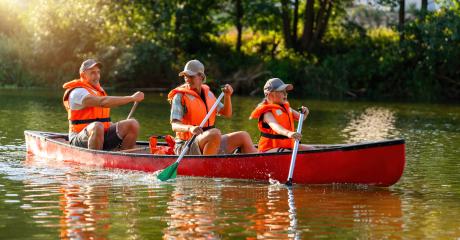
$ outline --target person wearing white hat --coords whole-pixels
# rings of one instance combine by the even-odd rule
[[[69,141],[71,145],[92,149],[101,150],[130,149],[134,147],[137,139],[139,128],[138,122],[134,119],[129,119],[114,123],[111,122],[110,113],[110,108],[134,102],[141,102],[144,98],[143,92],[137,92],[130,96],[108,96],[104,90],[100,85],[100,71],[103,64],[93,59],[88,59],[82,63],[79,71],[80,78],[66,83],[62,86],[66,90],[64,94],[63,101],[65,107],[68,113],[69,127]]]
[[[197,135],[196,139],[191,145],[186,155],[209,155],[223,153],[231,153],[238,148],[244,153],[252,153],[257,151],[248,133],[244,131],[235,132],[227,134],[222,134],[220,130],[214,127],[214,125],[217,114],[227,117],[232,117],[232,109],[231,96],[233,92],[233,88],[227,83],[222,89],[224,96],[224,104],[219,103],[216,112],[212,113],[210,118],[206,123],[203,128],[199,127],[200,123],[204,119],[210,108],[214,105],[216,98],[205,83],[206,77],[204,70],[204,66],[199,60],[191,60],[186,63],[184,70],[179,73],[179,76],[183,77],[185,82],[184,84],[172,90],[168,95],[168,99],[171,104],[171,120],[172,129],[176,134],[175,154],[179,154],[185,146],[187,141],[191,139],[193,135]]]
[[[291,108],[287,99],[287,92],[293,89],[293,84],[285,84],[280,78],[273,78],[268,80],[264,86],[265,99],[256,108],[251,114],[250,119],[257,119],[259,131],[261,132],[261,136],[258,145],[259,152],[269,152],[276,151],[280,152],[286,150],[291,150],[294,145],[294,140],[301,140],[302,136],[301,134],[295,131],[294,120],[299,121],[300,113]],[[299,150],[308,150],[313,149],[313,147],[305,144],[299,144]],[[309,113],[308,107],[302,107],[302,111],[305,115],[304,121]]]

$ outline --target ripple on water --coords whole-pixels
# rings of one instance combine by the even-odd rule
[[[170,182],[158,182],[155,175],[142,172],[88,168],[80,166],[52,164],[19,162],[11,160],[3,163],[2,173],[19,180],[23,184],[21,194],[9,196],[21,200],[15,204],[33,218],[34,223],[46,228],[59,228],[65,236],[81,237],[83,232],[92,236],[114,234],[121,237],[135,235],[148,223],[152,235],[156,235],[168,238],[218,238],[222,236],[265,238],[305,238],[322,236],[331,237],[340,232],[342,236],[366,236],[366,234],[384,238],[397,231],[401,225],[401,202],[398,196],[387,190],[382,191],[362,186],[337,184],[332,186],[313,188],[302,186],[287,187],[283,184],[274,181],[270,184],[224,179],[214,179],[182,177]],[[15,194],[11,190],[7,194]]]
[[[403,111],[386,106],[370,107],[363,111],[353,110],[348,116],[346,111],[337,112],[338,120],[327,118],[323,130],[315,130],[315,126],[311,126],[312,133],[324,132],[310,137],[316,141],[326,139],[349,141],[377,140],[383,138],[402,137],[406,139],[406,167],[403,177],[399,183],[388,189],[373,188],[366,185],[295,186],[289,189],[283,183],[271,180],[270,184],[239,180],[180,177],[172,181],[159,182],[154,174],[131,171],[112,170],[70,165],[38,159],[32,162],[25,161],[25,148],[21,134],[5,137],[2,131],[0,135],[0,194],[2,210],[0,216],[3,222],[16,223],[17,219],[22,219],[21,232],[30,226],[35,227],[29,236],[39,233],[46,239],[52,239],[56,237],[81,239],[128,238],[182,238],[186,239],[203,238],[247,238],[306,239],[315,238],[374,239],[400,238],[417,239],[456,238],[460,236],[457,220],[460,209],[460,188],[458,134],[460,130],[458,122],[459,113],[449,113],[441,118],[420,109]],[[27,125],[40,127],[41,122],[34,122]],[[315,116],[312,111],[312,121]]]
[[[350,121],[346,127],[342,130],[342,134],[348,139],[348,142],[355,142],[372,141],[385,139],[397,136],[399,135],[399,131],[395,127],[395,121],[396,119],[394,111],[387,108],[379,107],[372,107],[366,108],[363,112],[356,116],[352,116]]]

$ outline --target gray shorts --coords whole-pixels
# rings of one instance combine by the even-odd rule
[[[194,141],[191,145],[186,154],[184,155],[202,155],[202,153],[199,146],[198,141]],[[174,147],[174,151],[176,155],[179,155],[185,147],[187,142],[188,141],[184,141],[178,140],[176,138],[176,142]],[[224,135],[223,135],[221,139],[221,142],[218,154],[225,154],[227,146],[228,136]]]
[[[112,150],[120,147],[122,142],[122,138],[118,135],[117,123],[115,123],[110,126],[108,130],[104,133],[104,137],[103,150]],[[88,144],[89,134],[86,128],[81,131],[82,132],[76,133],[69,133],[69,143],[72,145],[85,148],[88,148]]]

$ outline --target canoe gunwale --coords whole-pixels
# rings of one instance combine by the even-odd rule
[[[23,135],[27,135],[42,139],[45,141],[49,141],[65,147],[87,152],[101,154],[118,155],[134,157],[142,157],[142,158],[154,156],[156,158],[177,158],[177,155],[157,155],[146,153],[137,153],[113,151],[94,150],[71,145],[67,143],[56,140],[54,138],[68,138],[68,134],[64,133],[43,132],[41,131],[25,130]],[[299,151],[298,154],[313,153],[340,151],[347,151],[371,148],[385,146],[389,146],[405,144],[405,139],[394,139],[392,140],[388,140],[369,142],[364,142],[352,144],[341,144],[319,145],[322,146],[329,146],[331,147],[303,151]],[[268,153],[253,153],[247,154],[243,153],[235,154],[207,155],[185,155],[187,156],[197,158],[240,158],[249,157],[272,156],[290,155],[290,152],[272,152]],[[150,144],[145,141],[137,141],[136,144],[147,146]]]
[[[311,145],[324,148],[299,152],[293,182],[299,184],[362,184],[383,187],[387,187],[396,183],[402,176],[405,165],[405,141],[401,139],[351,144]],[[155,172],[171,165],[177,157],[176,155],[157,155],[146,153],[115,152],[99,150],[94,150],[73,146],[68,143],[67,133],[58,133],[24,130],[28,154],[41,156],[45,159],[51,158],[66,162],[106,168],[123,169],[148,172]],[[214,155],[205,156],[199,155],[187,155],[184,162],[178,169],[178,174],[183,176],[240,179],[249,179],[259,181],[269,181],[273,179],[281,182],[286,180],[289,168],[291,152],[273,153],[236,154]],[[142,146],[148,146],[148,142],[142,141],[136,143]]]

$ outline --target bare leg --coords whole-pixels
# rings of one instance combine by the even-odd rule
[[[312,146],[311,146],[304,144],[299,144],[299,146],[298,150],[301,151],[311,150],[316,149]],[[272,149],[265,151],[267,152],[278,152],[279,148],[274,148]],[[283,152],[293,151],[291,150],[293,149],[283,149],[282,153]]]
[[[265,152],[265,153],[274,152],[278,152],[278,149],[280,148],[273,148],[271,149],[270,149],[266,151]]]
[[[221,139],[221,133],[219,129],[213,128],[199,135],[196,140],[198,143],[203,155],[214,155],[218,153],[219,151]]]
[[[315,149],[314,147],[309,145],[303,144],[299,144],[299,146],[298,150],[301,151],[311,150]]]
[[[139,123],[134,119],[128,119],[130,120],[125,120],[118,122],[118,128],[117,126],[119,136],[122,140],[121,149],[131,149],[135,147],[135,146],[139,131]]]
[[[91,149],[100,150],[103,148],[104,138],[104,126],[102,123],[98,122],[93,122],[86,127],[86,131],[87,131],[89,136],[88,141],[88,148]]]
[[[239,132],[235,132],[227,134],[228,138],[226,149],[225,148],[226,153],[230,153],[236,149],[237,147],[241,148],[242,153],[253,153],[257,152],[257,150],[254,146],[254,145],[250,136],[247,132],[243,131],[237,131]]]

